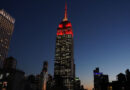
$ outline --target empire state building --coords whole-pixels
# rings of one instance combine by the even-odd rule
[[[70,21],[68,21],[67,14],[67,3],[65,6],[65,12],[63,20],[62,20],[57,29],[56,44],[55,53],[55,57],[54,72],[54,78],[58,76],[62,78],[63,80],[64,85],[70,90],[73,90],[74,86],[73,81],[75,77],[75,69],[74,58],[73,43],[73,35],[72,26]]]

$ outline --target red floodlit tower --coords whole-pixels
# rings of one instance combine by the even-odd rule
[[[66,2],[65,9],[65,13],[64,18],[60,24],[59,25],[57,29],[56,44],[55,53],[55,57],[54,72],[54,78],[60,76],[58,77],[62,77],[64,85],[70,90],[73,90],[74,89],[73,80],[75,77],[75,67],[73,53],[73,36],[72,25],[70,21],[68,21],[67,14],[67,4]]]

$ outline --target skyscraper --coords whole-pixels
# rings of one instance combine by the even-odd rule
[[[14,27],[15,19],[11,17],[8,13],[3,10],[0,10],[0,69],[3,65],[3,62],[5,58],[6,58],[8,53],[9,45],[13,30],[14,30]]]
[[[67,14],[67,3],[65,6],[65,11],[64,18],[60,24],[59,25],[57,29],[56,44],[55,53],[55,57],[54,72],[54,78],[59,77],[63,79],[63,82],[66,87],[70,90],[73,90],[74,86],[73,85],[73,81],[75,77],[75,70],[74,57],[73,53],[74,55],[73,46],[73,35],[72,26],[70,21],[68,21]]]

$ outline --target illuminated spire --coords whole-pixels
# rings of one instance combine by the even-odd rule
[[[65,7],[65,12],[63,21],[68,21],[67,14],[67,2],[66,0]]]

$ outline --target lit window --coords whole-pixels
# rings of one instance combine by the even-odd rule
[[[69,23],[65,25],[67,26],[65,27],[71,27],[72,26],[71,23]]]
[[[9,73],[6,73],[6,77],[9,76]]]
[[[1,80],[3,78],[3,74],[1,74],[0,77]]]
[[[7,82],[3,82],[3,87],[7,87]]]
[[[63,25],[61,24],[59,24],[59,28],[63,28]]]

